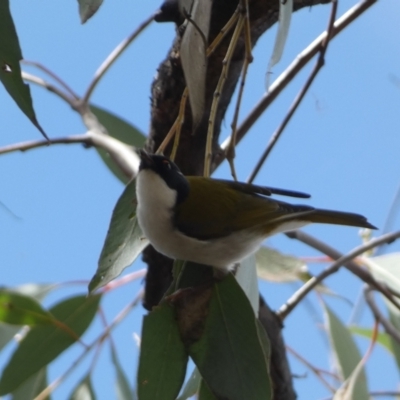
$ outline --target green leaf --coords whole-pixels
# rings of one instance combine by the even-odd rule
[[[371,271],[373,275],[378,281],[382,282],[390,287],[396,291],[400,291],[400,253],[392,253],[384,255],[375,257],[365,258],[363,261]]]
[[[263,245],[255,254],[256,259],[257,273],[259,278],[275,282],[291,282],[306,279],[307,281],[311,277],[308,273],[306,264],[298,258],[288,255],[283,254],[278,251]]]
[[[139,362],[138,379],[137,385],[138,389],[138,398],[141,400],[175,400],[184,381],[188,357],[187,353],[181,340],[180,335],[173,308],[165,302],[154,308],[144,319],[142,333],[141,353]]]
[[[61,324],[59,326],[47,325],[38,325],[32,328],[27,334],[13,354],[10,360],[4,370],[0,380],[0,396],[13,391],[27,379],[42,368],[47,365],[66,349],[78,340],[88,328],[97,312],[100,296],[97,295],[88,297],[84,296],[78,296],[62,301],[50,309],[51,314],[60,322],[69,328],[67,331]]]
[[[128,122],[108,111],[93,105],[89,106],[93,113],[98,119],[101,124],[105,127],[109,135],[131,146],[140,148],[144,146],[146,138],[144,134]],[[121,171],[110,156],[108,152],[100,148],[96,147],[96,149],[102,159],[113,174],[125,184],[128,184],[128,179]]]
[[[96,396],[93,387],[90,374],[88,374],[83,378],[75,388],[72,393],[70,397],[70,400],[96,400]]]
[[[366,258],[363,260],[375,278],[376,279],[391,288],[396,292],[400,292],[400,253],[398,252],[375,257]],[[384,297],[383,298],[388,310],[390,322],[394,325],[396,329],[400,331],[400,312],[393,304]],[[400,345],[390,337],[391,347],[397,364],[400,370]]]
[[[256,260],[254,255],[250,255],[250,256],[243,260],[235,275],[236,279],[247,296],[249,300],[256,315],[258,314],[259,306],[259,295],[257,274],[256,265]]]
[[[17,388],[12,394],[12,400],[21,400],[34,399],[38,395],[48,386],[47,381],[47,368],[43,368],[33,375]],[[50,399],[49,395],[46,399]]]
[[[138,256],[148,244],[148,240],[143,236],[136,217],[136,196],[135,181],[131,181],[126,187],[118,200],[113,212],[108,232],[100,257],[97,270],[89,285],[89,293],[103,286],[121,274],[124,269],[131,265]]]
[[[29,86],[23,82],[21,74],[20,62],[22,55],[17,34],[13,20],[10,12],[8,0],[0,0],[0,38],[2,38],[0,41],[0,79],[7,91],[21,110],[39,130],[45,138],[49,139],[37,121],[33,107]]]
[[[200,385],[201,381],[201,376],[197,368],[195,367],[183,390],[181,394],[177,399],[178,400],[186,400],[191,397],[195,395],[199,390]]]
[[[119,361],[115,348],[111,345],[111,353],[112,361],[115,367],[116,371],[117,378],[116,385],[116,390],[117,394],[116,399],[121,400],[132,400],[134,397],[133,393],[127,378],[123,369]]]
[[[353,326],[349,326],[349,330],[354,334],[370,339],[372,338],[373,330],[369,328],[363,328],[359,326],[351,325]],[[377,343],[381,344],[386,350],[393,354],[393,351],[389,335],[385,333],[379,332],[376,339]]]
[[[279,1],[279,21],[278,30],[274,46],[273,53],[270,60],[268,70],[269,70],[280,61],[288,35],[293,9],[293,0],[288,0],[284,1]]]
[[[44,284],[30,283],[26,283],[28,284],[23,284],[12,288],[12,290],[19,293],[23,295],[32,297],[39,302],[41,302],[50,292],[56,288],[57,288],[57,284]]]
[[[201,380],[201,382],[199,392],[198,400],[218,400],[211,391],[210,389],[204,380]]]
[[[254,312],[247,297],[232,274],[230,274],[225,278],[214,285],[204,330],[200,339],[189,347],[189,353],[199,370],[203,378],[216,397],[232,400],[247,400],[272,399],[272,393],[271,384],[267,365],[257,329],[257,324]]]
[[[101,5],[103,1],[104,0],[78,0],[79,6],[79,13],[82,25],[84,23],[96,13],[98,9]]]
[[[0,322],[0,350],[8,344],[21,329],[20,325],[18,327],[7,324]]]
[[[351,383],[352,395],[349,399],[368,400],[369,398],[366,376],[363,368],[360,367],[356,370],[357,366],[360,364],[362,358],[358,349],[348,328],[342,323],[328,306],[324,304],[325,313],[328,330],[331,343],[337,363],[338,368],[343,380],[347,380]],[[355,370],[356,374],[352,375]],[[347,391],[346,396],[348,393],[348,388]]]
[[[54,318],[48,311],[44,310],[38,302],[31,297],[22,295],[5,289],[0,289],[0,321],[10,324],[17,325],[26,325],[33,326],[41,324],[49,324],[54,322]]]
[[[396,329],[398,331],[400,331],[400,313],[398,309],[390,302],[385,298],[384,299],[385,303],[388,310],[389,316],[389,320]],[[393,353],[397,364],[400,371],[400,346],[396,340],[394,340],[390,335],[389,338],[392,350]]]

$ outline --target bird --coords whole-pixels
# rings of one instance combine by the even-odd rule
[[[225,272],[233,270],[243,259],[257,251],[266,238],[275,234],[300,228],[311,223],[323,223],[377,229],[364,216],[352,213],[314,208],[307,205],[295,205],[271,198],[273,194],[302,198],[309,198],[308,194],[295,191],[261,186],[233,181],[196,176],[184,176],[176,164],[165,156],[150,154],[143,150],[140,153],[140,162],[136,185],[137,207],[136,214],[139,225],[150,243],[160,253],[170,258],[189,261],[210,266]]]

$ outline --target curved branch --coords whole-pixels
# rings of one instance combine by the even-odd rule
[[[81,100],[82,104],[88,104],[90,97],[98,83],[107,71],[123,52],[136,38],[154,19],[154,13],[145,20],[138,27],[129,37],[124,40],[114,49],[100,66],[96,72],[94,77]]]

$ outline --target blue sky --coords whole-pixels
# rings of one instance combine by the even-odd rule
[[[385,0],[376,4],[331,43],[325,65],[255,181],[261,184],[304,191],[312,194],[310,205],[362,213],[381,229],[400,182],[400,88],[393,78],[400,79],[399,15],[400,5],[396,0]],[[1,202],[13,212],[0,207],[1,243],[1,285],[13,286],[31,282],[60,282],[90,279],[95,271],[113,207],[123,188],[108,170],[93,149],[85,149],[79,145],[56,145],[51,147],[0,156]],[[159,2],[105,1],[99,12],[84,25],[80,24],[76,2],[44,2],[33,0],[27,2],[11,1],[11,8],[25,59],[41,62],[68,83],[79,95],[84,92],[96,69],[117,44],[132,32],[138,24],[159,6]],[[153,23],[137,40],[111,69],[93,94],[93,102],[125,118],[146,133],[149,125],[150,86],[158,65],[167,53],[174,34],[174,25]],[[238,148],[237,167],[240,179],[246,179],[272,133],[279,124],[310,71],[313,61],[292,83],[254,126]],[[318,366],[328,368],[331,360],[325,335],[314,317],[320,318],[320,306],[315,296],[308,296],[308,307],[298,307],[286,321],[284,332],[286,342]],[[84,132],[84,127],[77,114],[58,98],[42,89],[31,85],[37,117],[48,135],[53,138]],[[273,77],[278,76],[298,53],[326,27],[330,11],[330,6],[317,6],[294,14],[285,53],[281,61],[273,70]],[[266,69],[273,45],[276,29],[271,29],[255,47],[240,120],[250,111],[263,94]],[[0,120],[2,124],[0,146],[40,138],[39,133],[13,103],[4,89],[0,87]],[[139,306],[114,334],[122,364],[133,381],[138,352],[131,333],[140,333],[141,319],[144,312]],[[393,361],[379,348],[375,348],[368,373],[371,390],[395,389],[398,380]],[[325,226],[313,226],[305,229],[343,252],[348,251],[360,243],[357,229]],[[105,346],[93,374],[99,400],[114,398],[114,373],[110,365],[109,347]],[[294,381],[300,399],[320,399],[330,395],[303,366],[291,358],[292,372],[302,377]],[[109,321],[135,294],[141,286],[139,282],[121,288],[108,295],[103,304]],[[361,283],[344,270],[326,282],[332,289],[354,302],[361,289]],[[279,307],[295,289],[295,285],[262,284],[261,291],[273,309]],[[269,240],[268,244],[284,252],[304,256],[317,256],[316,252],[281,235]],[[73,385],[90,365],[90,356],[54,395],[57,400],[66,398]],[[59,376],[80,351],[74,348],[59,359],[50,370],[50,381]],[[81,293],[87,289],[84,285],[67,287],[51,294],[44,304],[50,305],[66,294]],[[352,309],[343,301],[328,299],[329,304],[347,321]],[[222,138],[228,135],[232,110],[224,120]],[[339,15],[356,3],[339,1]],[[364,324],[371,324],[370,312],[364,308],[361,319]],[[224,164],[217,172],[218,176],[229,178],[228,168]],[[94,337],[101,327],[97,321],[87,338]],[[0,366],[4,363],[12,349],[0,357]],[[317,273],[324,266],[310,265],[312,272]],[[144,267],[139,260],[128,272]],[[400,251],[400,244],[395,244],[386,251]],[[360,350],[365,350],[368,342],[360,340]],[[392,226],[399,229],[400,219],[398,215]]]

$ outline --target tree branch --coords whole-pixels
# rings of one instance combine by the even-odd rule
[[[287,316],[300,302],[306,295],[327,277],[338,271],[340,267],[366,251],[375,247],[383,243],[391,242],[399,238],[400,238],[400,231],[396,231],[382,236],[372,240],[369,242],[357,247],[347,254],[337,259],[333,264],[318,275],[313,277],[309,280],[297,291],[292,295],[289,299],[277,312],[278,317],[283,321]],[[400,308],[400,305],[396,302],[397,307]],[[391,301],[394,301],[393,297],[391,295]]]
[[[300,53],[292,63],[271,85],[268,92],[263,96],[259,102],[240,125],[237,131],[237,143],[241,140],[262,114],[284,89],[311,59],[316,55],[327,36],[327,32],[324,32],[316,39],[304,50]],[[339,33],[374,4],[378,0],[365,0],[357,4],[350,9],[333,24],[332,38],[336,37]],[[230,137],[228,137],[221,146],[225,152],[229,144]],[[218,162],[223,162],[225,155]]]

